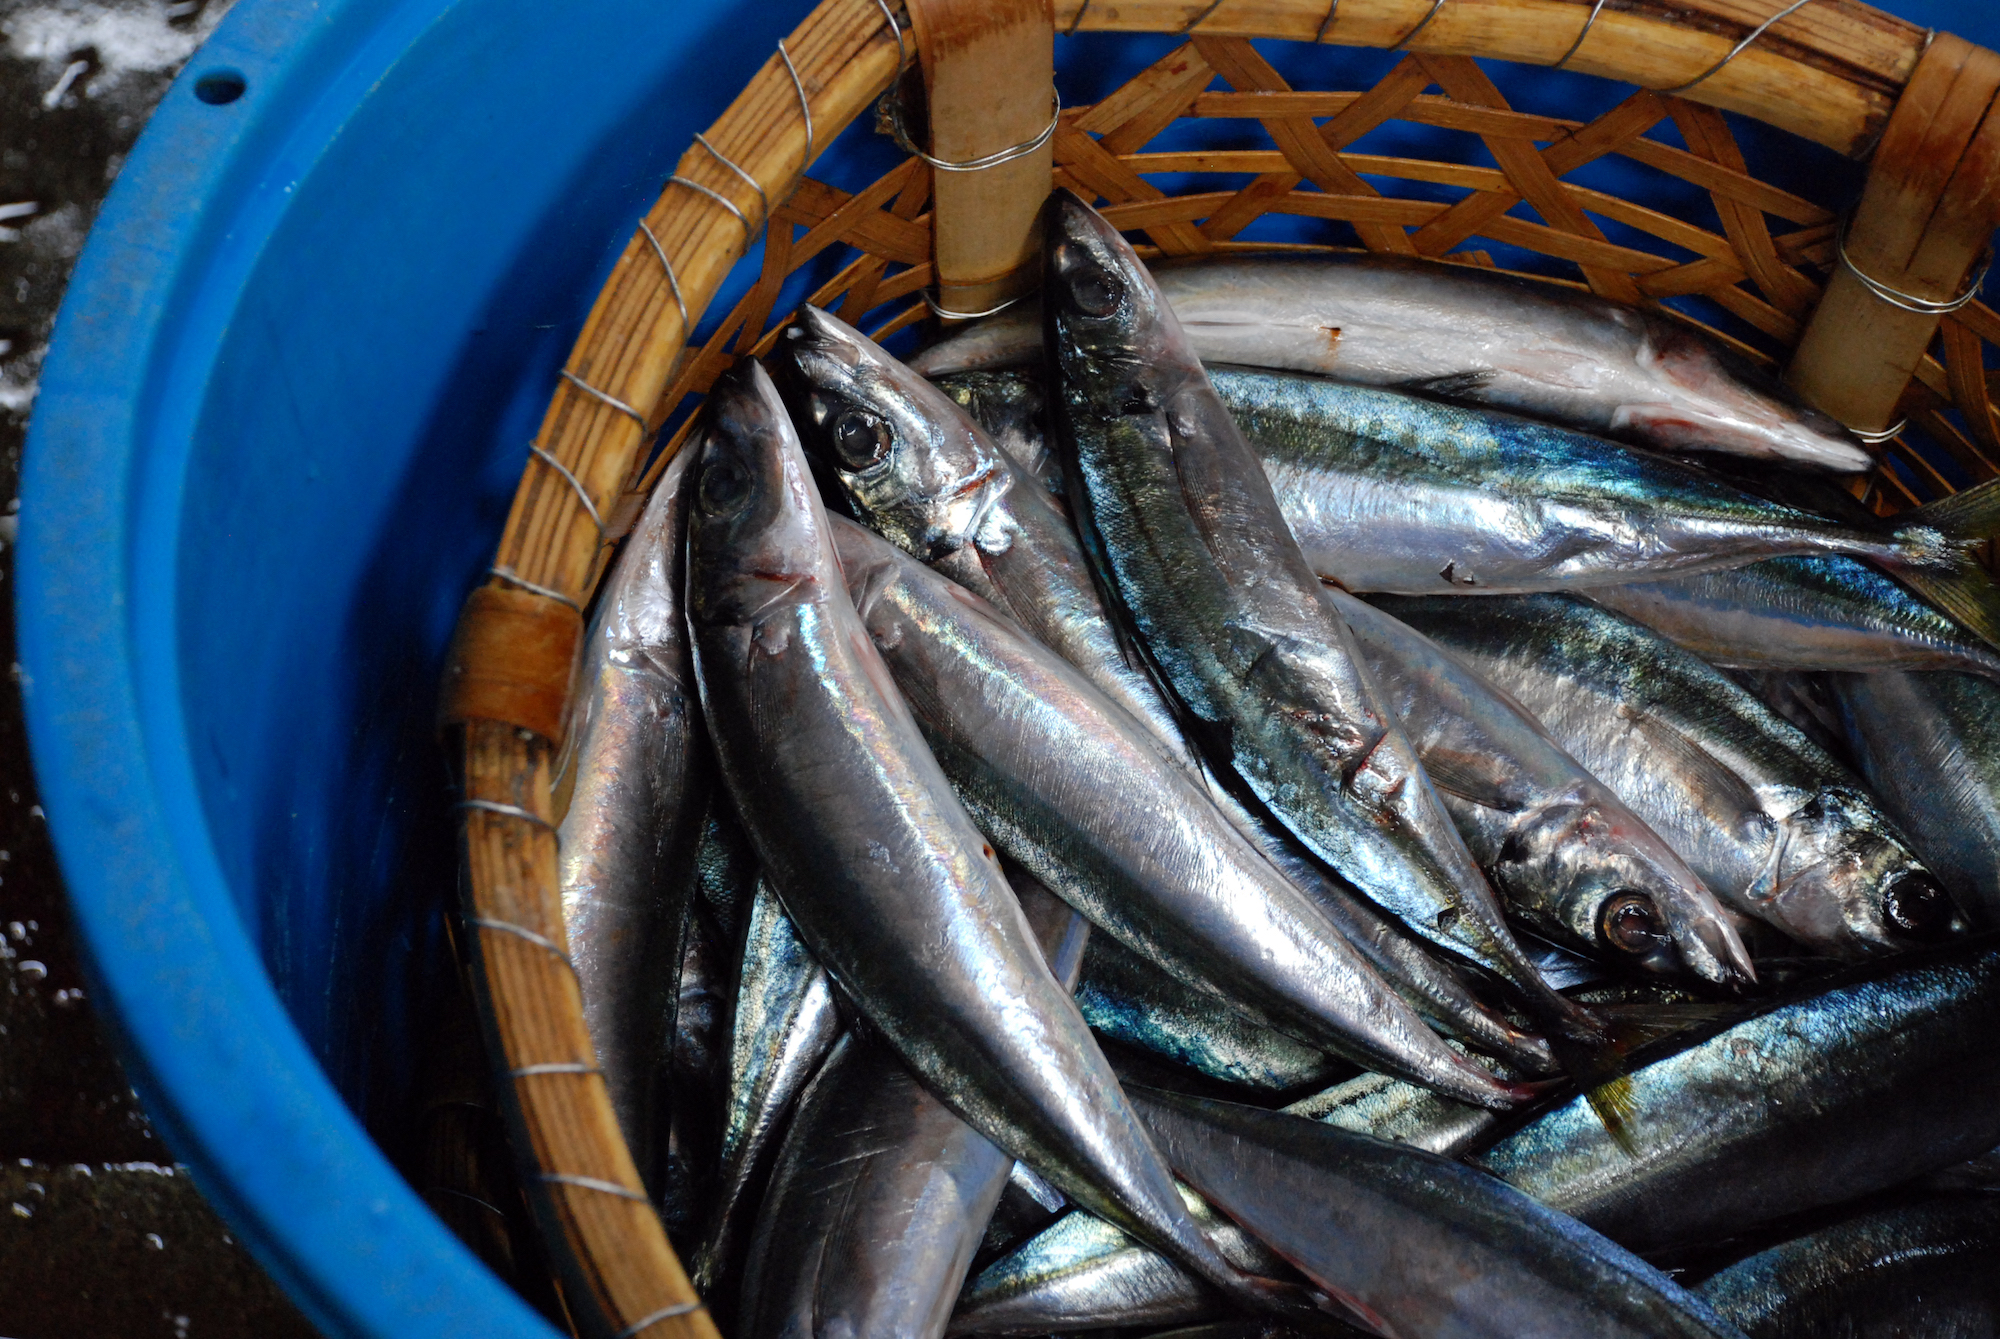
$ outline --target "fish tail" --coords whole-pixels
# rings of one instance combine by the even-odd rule
[[[1896,516],[1898,531],[1915,526],[1924,526],[1940,532],[1948,538],[1961,541],[1984,541],[2000,537],[2000,479],[1994,479]]]

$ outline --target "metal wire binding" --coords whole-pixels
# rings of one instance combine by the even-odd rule
[[[1340,0],[1332,0],[1325,17],[1319,27],[1314,40],[1316,44],[1323,43],[1327,32],[1335,20]]]
[[[566,951],[549,939],[525,927],[489,918],[467,916],[465,922],[475,926],[512,934],[548,951],[575,974],[576,970],[574,963]]]
[[[1596,0],[1583,27],[1570,47],[1561,58],[1548,68],[1555,69],[1563,69],[1580,49],[1603,10],[1606,0]]]
[[[543,1172],[538,1174],[537,1179],[545,1183],[568,1185],[600,1192],[644,1203],[650,1204],[650,1200],[644,1194],[617,1183],[597,1178],[558,1172]]]
[[[1179,34],[1184,35],[1192,31],[1211,16],[1222,4],[1224,0],[1212,0],[1207,9],[1184,25]]]
[[[604,1071],[600,1066],[586,1062],[550,1062],[519,1067],[507,1071],[509,1077],[518,1078],[552,1074],[577,1074],[581,1075],[600,1074]]]
[[[693,136],[694,141],[748,184],[759,196],[765,222],[768,223],[770,208],[768,197],[760,183],[749,173],[719,151],[706,139],[704,134],[698,132]]]
[[[682,322],[684,341],[692,332],[688,312],[674,269],[661,244],[643,217],[639,222],[639,229],[648,241],[666,273]]]
[[[919,148],[910,140],[902,118],[900,99],[892,97],[889,105],[891,121],[899,147],[919,158],[936,170],[950,172],[969,172],[989,169],[1031,154],[1047,143],[1058,126],[1062,109],[1059,93],[1052,87],[1052,114],[1049,122],[1037,136],[979,158],[957,161],[939,159]]]
[[[644,415],[625,402],[587,383],[566,368],[558,373],[567,382],[610,407],[628,416],[640,425],[642,433],[650,431],[650,427]]]
[[[1993,254],[1989,251],[1983,264],[1969,277],[1964,291],[1955,298],[1940,302],[1904,293],[1863,272],[1850,257],[1846,245],[1849,220],[1844,218],[1836,233],[1836,249],[1839,262],[1875,296],[1895,307],[1919,315],[1947,315],[1959,311],[1977,299],[1993,264]]]
[[[1448,0],[1435,0],[1431,8],[1420,21],[1386,50],[1393,52],[1402,50],[1429,25],[1446,4]]]
[[[1734,46],[1720,61],[1688,82],[1673,87],[1651,90],[1664,95],[1675,95],[1683,93],[1706,81],[1725,67],[1753,44],[1774,24],[1808,4],[1812,0],[1794,0],[1791,4],[1759,25]]]
[[[799,99],[806,132],[806,142],[801,171],[812,162],[815,146],[815,130],[809,103],[801,78],[783,40],[778,39],[777,49],[795,86]]]
[[[1068,28],[1065,32],[1065,36],[1075,34],[1080,26],[1083,18],[1090,8],[1094,0],[1084,0],[1083,4],[1079,7]]]
[[[467,799],[459,802],[456,807],[462,809],[473,809],[521,819],[551,831],[555,831],[555,825],[548,820],[524,808],[499,802],[481,799]]]
[[[967,313],[955,311],[942,306],[932,295],[932,289],[928,287],[922,291],[923,299],[932,312],[942,319],[959,320],[976,320],[999,313],[1014,305],[1031,295],[1027,293],[1019,294],[983,311]]]
[[[898,78],[908,66],[909,55],[901,27],[896,21],[886,0],[876,0],[897,43],[899,51]]]
[[[706,1304],[699,1300],[663,1308],[644,1317],[616,1334],[613,1339],[631,1339],[647,1328],[661,1321],[692,1313],[703,1308]]]
[[[530,453],[560,474],[571,486],[596,529],[602,543],[607,537],[606,527],[595,505],[581,482],[558,458],[532,441],[529,446]]]
[[[745,230],[746,238],[756,234],[744,212],[731,200],[711,188],[675,173],[668,178],[668,184],[678,184],[694,190],[712,199],[736,216]]]
[[[1882,445],[1901,435],[1908,427],[1908,419],[1906,418],[1885,429],[1877,431],[1871,431],[1849,428],[1849,432],[1864,444],[1873,445]]]
[[[553,589],[539,585],[520,576],[508,568],[497,565],[488,568],[488,574],[533,593],[555,600],[577,610],[581,615],[582,607],[578,601]]]

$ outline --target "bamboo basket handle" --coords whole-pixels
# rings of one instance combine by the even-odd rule
[[[1053,136],[1057,114],[1052,75],[1054,23],[1049,0],[908,0],[927,93],[934,208],[933,230],[937,293],[932,308],[946,320],[988,314],[1027,293],[1038,282],[1038,219],[1053,177]]]
[[[1843,230],[1839,264],[1801,339],[1786,377],[1811,403],[1869,437],[1888,432],[1904,393],[1945,315],[1977,294],[1978,282],[1969,272],[1988,250],[2000,213],[2000,56],[1949,34],[1939,34],[1928,48],[1892,116],[1872,164],[1861,200]]]

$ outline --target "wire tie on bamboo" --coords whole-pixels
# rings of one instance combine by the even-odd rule
[[[975,312],[960,312],[944,307],[933,295],[933,288],[927,286],[922,292],[923,301],[937,317],[950,320],[976,320],[999,313],[1018,303],[1029,294],[1019,294],[983,311]]]
[[[806,141],[801,168],[802,173],[813,161],[815,145],[815,131],[810,105],[800,76],[782,38],[777,41],[777,50],[794,84],[799,100],[806,133]]]
[[[908,65],[909,55],[902,28],[897,22],[887,0],[875,0],[879,7],[898,45],[899,57],[897,73],[898,81]]]
[[[549,952],[575,975],[576,969],[572,959],[562,947],[546,937],[526,927],[492,918],[467,916],[465,920],[467,924],[516,936]]]
[[[618,1332],[613,1339],[632,1339],[646,1329],[662,1321],[693,1313],[706,1305],[703,1301],[697,1300],[666,1307],[651,1313]]]
[[[694,190],[721,205],[737,218],[743,227],[747,239],[756,235],[747,217],[735,203],[711,188],[675,173],[668,178],[669,184],[677,184]]]
[[[633,419],[640,427],[642,435],[651,429],[644,415],[627,403],[591,385],[565,368],[558,374],[568,383],[611,408]]]
[[[1223,0],[1212,0],[1208,7],[1186,23],[1179,32],[1182,36],[1191,32],[1213,15],[1223,2]]]
[[[1789,5],[1760,24],[1741,40],[1718,62],[1688,82],[1668,88],[1651,90],[1664,95],[1678,95],[1693,89],[1719,72],[1762,37],[1765,32],[1778,22],[1808,4],[1812,0],[1795,0]]]
[[[643,217],[638,225],[640,231],[647,239],[666,274],[682,323],[682,338],[685,343],[692,334],[690,319],[676,273],[662,245]]]
[[[584,1062],[549,1062],[518,1067],[507,1071],[509,1078],[520,1078],[558,1074],[595,1075],[604,1073],[602,1068],[594,1063]]]
[[[651,1204],[645,1194],[615,1182],[593,1177],[557,1172],[540,1172],[537,1179],[545,1183],[566,1185],[612,1195],[642,1203]]]
[[[1078,30],[1084,17],[1090,9],[1093,0],[1083,0],[1065,33],[1066,36],[1075,34]]]
[[[891,120],[899,146],[940,172],[972,172],[990,169],[1032,154],[1048,143],[1059,124],[1062,107],[1059,92],[1052,87],[1052,116],[1041,132],[1030,139],[974,159],[954,161],[937,158],[917,147],[909,138],[903,119],[900,99],[892,93],[889,105]]]
[[[1578,52],[1597,21],[1607,0],[1595,0],[1585,23],[1572,44],[1562,57],[1549,68],[1562,70]]]
[[[1328,31],[1334,22],[1336,17],[1340,0],[1332,0],[1314,38],[1315,44],[1324,43]]]
[[[760,200],[764,221],[768,223],[770,208],[767,194],[755,177],[719,151],[707,140],[704,134],[698,132],[693,136],[694,140],[712,156],[748,184],[757,194]]]
[[[493,813],[522,820],[554,832],[556,826],[548,820],[522,807],[484,799],[468,799],[458,802],[457,808]]]
[[[1436,0],[1420,21],[1386,50],[1390,52],[1401,51],[1429,25],[1444,7],[1448,0]]]
[[[538,444],[531,442],[528,447],[532,455],[561,475],[571,486],[589,518],[597,530],[601,543],[608,539],[606,526],[588,492],[574,473],[557,458]]]
[[[1902,310],[1920,315],[1948,315],[1963,309],[1978,298],[1993,263],[1993,254],[1989,250],[1983,263],[1969,278],[1964,289],[1957,297],[1943,301],[1935,301],[1902,292],[1866,273],[1852,260],[1846,245],[1849,220],[1843,219],[1836,235],[1836,252],[1839,263],[1876,297]]]
[[[530,592],[562,603],[582,613],[582,606],[577,600],[553,589],[535,583],[521,576],[506,566],[495,565],[487,569],[489,575]]]
[[[1848,431],[1866,445],[1883,445],[1900,436],[1908,427],[1908,419],[1904,418],[1887,428],[1877,431],[1862,430],[1850,427]]]

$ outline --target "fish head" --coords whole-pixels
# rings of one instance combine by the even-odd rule
[[[1904,950],[1964,933],[1969,925],[1942,884],[1924,867],[1866,796],[1827,786],[1781,820],[1781,834],[1763,900],[1779,927],[1806,945],[1847,958]]]
[[[689,612],[697,624],[741,626],[759,624],[768,616],[794,605],[822,603],[841,589],[826,535],[826,521],[793,426],[768,375],[754,359],[745,358],[717,379],[707,401],[689,521]]]
[[[1586,794],[1545,807],[1504,842],[1494,875],[1508,887],[1531,886],[1539,890],[1542,903],[1574,934],[1597,947],[1608,959],[1650,972],[1679,975],[1689,972],[1718,985],[1739,989],[1756,981],[1751,956],[1723,908],[1699,877],[1653,831],[1621,805],[1604,803]]]
[[[1725,355],[1702,338],[1663,319],[1650,319],[1638,353],[1639,366],[1660,392],[1654,399],[1623,403],[1612,413],[1612,432],[1635,435],[1655,446],[1701,450],[1720,448],[1741,455],[1792,460],[1835,471],[1854,472],[1870,468],[1873,459],[1852,434],[1833,418],[1802,403],[1755,368]]]
[[[1126,401],[1158,406],[1166,388],[1201,372],[1181,325],[1141,261],[1116,228],[1074,193],[1061,188],[1049,200],[1045,224],[1043,312],[1049,358],[1067,374],[1091,369],[1091,383]],[[1066,391],[1078,378],[1063,378]]]
[[[1013,485],[1012,469],[1003,453],[952,399],[839,318],[807,304],[784,333],[774,354],[781,390],[804,445],[834,476],[854,513],[875,530],[920,560],[932,561],[986,538],[999,501]]]

